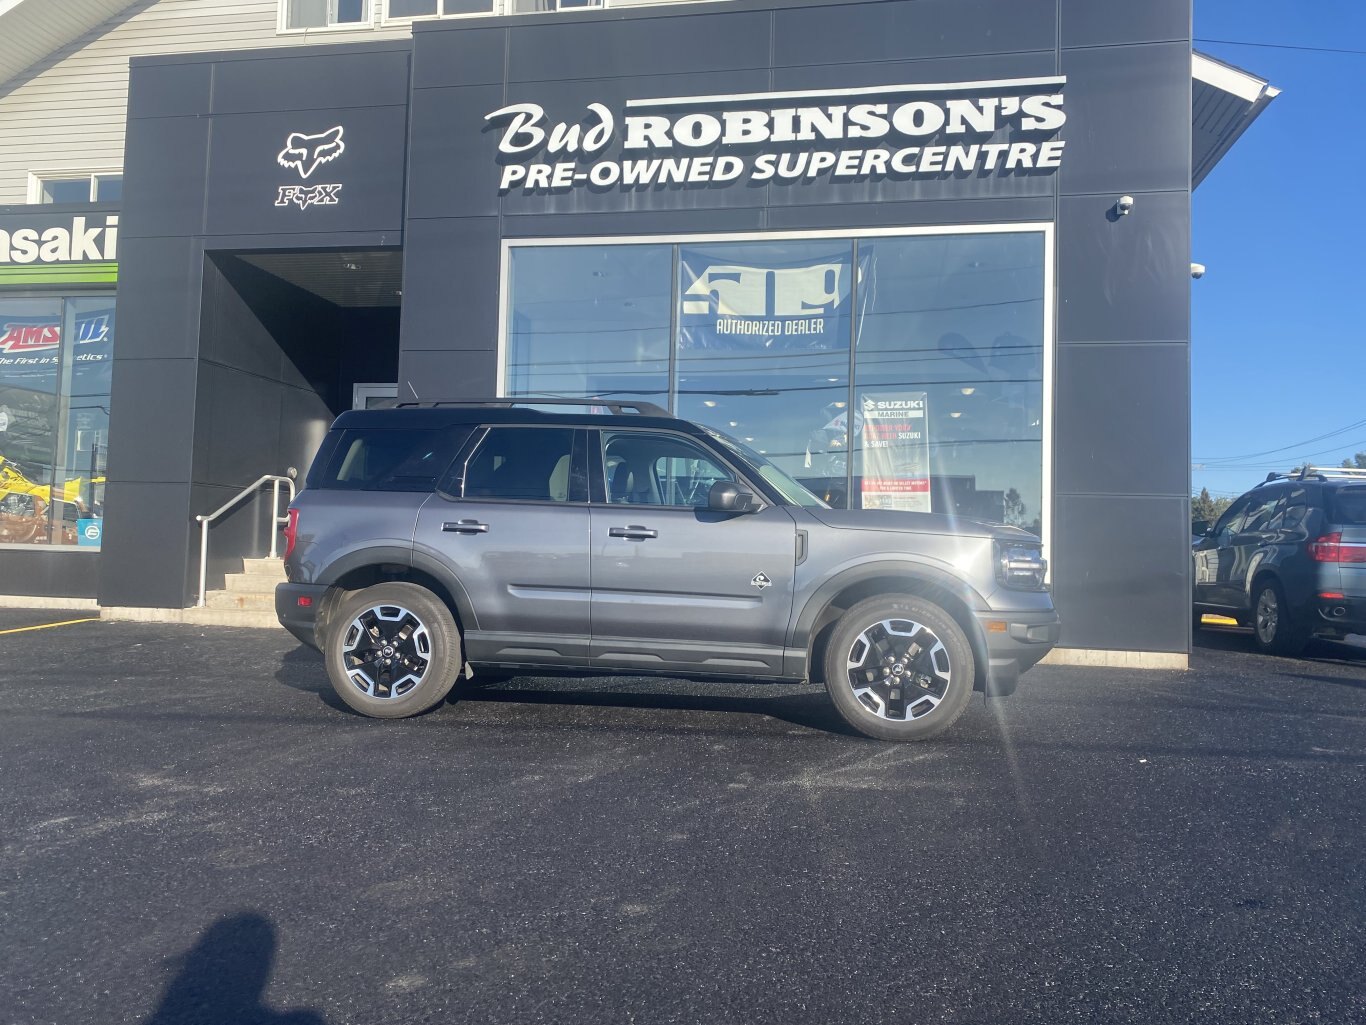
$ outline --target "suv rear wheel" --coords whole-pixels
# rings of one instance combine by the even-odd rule
[[[1307,645],[1309,633],[1296,623],[1281,587],[1274,579],[1267,578],[1259,582],[1254,593],[1252,612],[1252,622],[1254,637],[1258,648],[1264,652],[1284,656],[1295,656]]]
[[[424,712],[444,699],[453,686],[461,666],[461,637],[450,610],[431,592],[413,583],[389,582],[365,588],[345,598],[332,613],[323,647],[327,673],[336,692],[349,707],[369,717],[400,718]]]
[[[944,609],[917,596],[877,596],[856,604],[841,617],[830,639],[825,660],[826,687],[835,706],[848,723],[863,734],[880,740],[907,741],[927,739],[950,727],[966,709],[974,686],[975,664],[972,649],[961,627]]]

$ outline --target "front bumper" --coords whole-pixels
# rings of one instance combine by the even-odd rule
[[[330,588],[324,585],[282,583],[277,585],[275,596],[276,615],[282,626],[303,643],[320,651],[319,626],[325,599]]]
[[[1060,634],[1060,620],[1056,611],[1050,610],[1003,612],[979,612],[975,614],[988,655],[984,688],[987,696],[1004,696],[1013,693],[1017,686],[1020,674],[1032,667],[1057,644]]]

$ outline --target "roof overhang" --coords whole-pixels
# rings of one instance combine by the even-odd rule
[[[1197,187],[1242,134],[1280,92],[1266,81],[1238,68],[1199,53],[1192,53],[1192,188]]]
[[[4,90],[13,78],[132,4],[132,0],[86,0],[59,2],[51,0],[0,0],[0,39],[5,43],[0,49],[0,91]]]

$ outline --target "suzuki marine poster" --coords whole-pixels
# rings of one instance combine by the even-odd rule
[[[732,262],[716,258],[716,249],[679,248],[682,295],[679,346],[684,353],[706,350],[755,351],[848,349],[850,337],[851,249],[847,244],[832,249],[827,256],[813,260],[808,248],[800,260],[767,259],[761,262]]]
[[[861,398],[862,508],[930,512],[931,506],[926,396],[925,392],[891,392],[887,393],[865,393]]]

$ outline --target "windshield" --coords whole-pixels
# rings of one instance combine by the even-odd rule
[[[720,432],[704,426],[705,432],[733,454],[739,457],[756,471],[791,504],[809,508],[830,508],[827,504],[766,458],[747,446]]]

